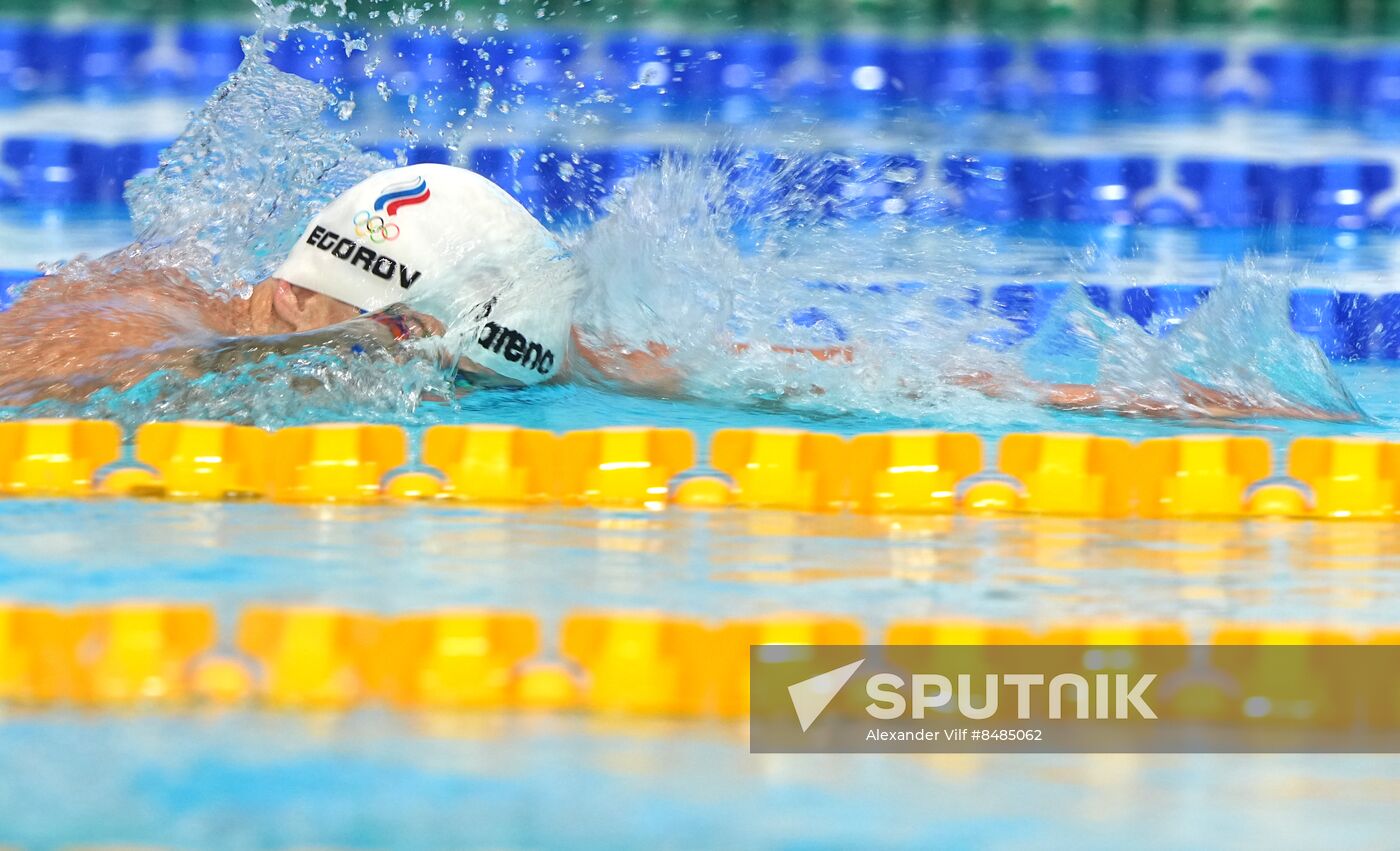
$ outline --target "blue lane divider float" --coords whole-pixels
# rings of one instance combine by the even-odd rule
[[[1187,159],[1179,164],[1177,176],[1183,193],[1161,192],[1147,197],[1141,208],[1146,224],[1189,225],[1211,228],[1253,228],[1273,224],[1280,196],[1279,181],[1280,168],[1272,164],[1232,160]]]
[[[1400,205],[1395,201],[1378,209],[1375,204],[1393,185],[1392,169],[1387,164],[1338,159],[1324,163],[1299,166],[1288,171],[1288,197],[1291,201],[1293,222],[1301,225],[1352,230],[1375,226],[1393,227],[1400,215]]]
[[[1160,285],[1156,286],[1127,288],[1121,293],[1120,309],[1123,314],[1131,318],[1144,328],[1155,333],[1166,333],[1183,322],[1195,308],[1209,296],[1212,287],[1202,285]]]
[[[45,26],[26,22],[0,21],[0,108],[17,106],[45,97],[114,101],[169,94],[203,99],[225,80],[243,59],[241,39],[252,32],[252,27],[215,23],[191,23],[174,30],[107,22],[95,27]]]
[[[1050,164],[1052,193],[1048,196],[1056,202],[1051,212],[1052,217],[1060,221],[1126,225],[1137,223],[1140,194],[1155,183],[1157,164],[1149,158],[1105,156],[1066,159]]]
[[[798,46],[792,39],[779,35],[756,32],[743,32],[724,36],[714,44],[714,51],[720,58],[714,61],[718,75],[718,87],[710,109],[721,123],[732,126],[749,124],[769,116],[786,93],[787,87],[784,70],[792,67],[799,55]]]
[[[214,91],[237,68],[244,58],[242,41],[251,34],[243,27],[232,25],[208,24],[193,24],[181,28],[178,40],[179,47],[188,59],[188,64],[184,66],[176,64],[175,87],[195,96]]]
[[[783,203],[789,184],[825,205],[828,214],[852,219],[955,213],[973,221],[1005,224],[1026,221],[1239,229],[1291,226],[1337,230],[1394,229],[1400,225],[1400,188],[1392,164],[1340,158],[1286,167],[1271,163],[1205,159],[1159,161],[1143,157],[1105,155],[1051,159],[995,151],[948,155],[940,162],[905,153],[793,153],[748,151],[718,156],[736,190],[753,209]],[[367,148],[394,160],[401,152],[408,164],[461,162],[504,186],[537,214],[559,215],[577,211],[596,212],[621,181],[661,159],[663,148],[631,145],[583,151],[546,145],[482,146],[462,155],[442,145],[388,143]],[[106,145],[57,136],[11,137],[0,144],[0,199],[51,208],[75,204],[120,204],[123,183],[142,171],[156,166],[166,140],[139,140]]]
[[[466,161],[467,166],[489,178],[510,192],[533,214],[550,219],[580,215],[595,215],[601,211],[604,200],[615,191],[621,182],[660,162],[665,152],[659,147],[640,145],[623,146],[587,152],[549,146],[526,145],[522,146],[484,146],[473,149]]]
[[[1389,139],[1400,126],[1400,48],[1387,44],[1330,48],[1304,44],[1271,44],[1228,50],[1221,44],[1182,41],[1129,45],[1060,38],[1022,45],[993,38],[954,36],[934,41],[844,33],[813,41],[790,35],[758,33],[621,32],[595,40],[577,32],[545,28],[474,34],[463,43],[442,33],[399,34],[369,61],[363,52],[346,57],[343,40],[294,29],[272,55],[277,66],[344,92],[369,90],[386,81],[396,91],[439,94],[419,101],[414,115],[428,124],[453,118],[462,105],[474,107],[480,85],[488,82],[502,95],[570,102],[588,98],[600,84],[618,96],[610,105],[594,104],[608,119],[639,123],[713,121],[739,126],[769,116],[777,107],[839,121],[859,123],[882,120],[888,113],[935,115],[949,123],[992,112],[1040,116],[1054,132],[1085,132],[1101,121],[1191,122],[1205,119],[1221,109],[1248,108],[1345,123]],[[248,27],[200,22],[175,29],[134,25],[56,26],[0,21],[0,109],[48,96],[116,101],[159,92],[203,98],[237,66]]]
[[[1400,293],[1388,293],[1374,297],[1371,309],[1371,318],[1366,324],[1367,328],[1373,332],[1373,344],[1370,350],[1371,356],[1385,360],[1400,360]],[[1366,335],[1357,332],[1354,338],[1359,339]]]
[[[111,145],[80,141],[63,137],[14,137],[0,142],[0,162],[9,174],[0,183],[0,199],[20,202],[48,209],[90,204],[116,206],[124,204],[122,194],[126,182],[140,173],[159,165],[159,153],[171,144],[169,140],[127,142]]]
[[[741,211],[758,212],[792,204],[796,214],[818,204],[828,216],[855,219],[954,212],[973,220],[994,223],[1046,220],[1099,224],[1245,228],[1276,224],[1280,195],[1276,168],[1263,164],[1195,160],[1182,163],[1177,181],[1160,191],[1161,165],[1147,158],[1108,156],[1051,161],[1007,154],[953,155],[944,162],[941,185],[930,181],[930,162],[910,154],[800,154],[766,151],[717,154],[717,165],[729,174],[733,201]],[[596,211],[619,182],[662,157],[661,148],[625,147],[582,152],[545,145],[478,146],[465,159],[465,164],[503,186],[534,212],[556,215],[572,210]],[[407,162],[443,161],[444,148],[409,149]],[[1358,191],[1373,200],[1383,181]],[[397,148],[391,144],[374,149],[392,158]],[[1344,217],[1324,224],[1345,227],[1356,224]],[[1369,223],[1387,224],[1388,216]],[[1299,223],[1314,224],[1316,215]]]
[[[1342,230],[1393,229],[1400,224],[1400,197],[1392,164],[1342,158],[1290,166],[1271,163],[1192,158],[1174,162],[1127,156],[1074,157],[1047,159],[992,151],[949,155],[944,164],[943,177],[955,191],[954,209],[970,219],[991,223],[1044,220],[1106,224],[1135,224],[1213,228],[1248,228],[1283,225]]]
[[[1188,43],[1168,43],[1147,46],[1143,48],[1107,48],[1105,59],[1097,70],[1104,83],[1105,95],[1099,106],[1105,103],[1117,105],[1124,117],[1145,121],[1173,122],[1202,120],[1212,109],[1211,81],[1219,79],[1225,65],[1224,52],[1217,47]],[[1228,99],[1223,91],[1220,98]]]
[[[617,33],[596,43],[577,33],[543,30],[483,34],[461,43],[446,35],[401,35],[373,74],[366,74],[364,56],[345,57],[341,40],[295,30],[273,55],[275,65],[333,87],[369,89],[382,78],[401,91],[468,93],[484,81],[504,92],[573,100],[580,94],[579,78],[594,79],[616,94],[615,111],[594,104],[610,118],[649,124],[715,118],[734,125],[762,118],[778,107],[856,122],[876,120],[891,110],[933,112],[950,122],[986,112],[1041,113],[1053,130],[1080,131],[1111,118],[1170,122],[1200,120],[1219,107],[1244,106],[1353,122],[1362,127],[1386,129],[1400,102],[1389,81],[1400,75],[1400,59],[1393,48],[1338,52],[1297,45],[1266,46],[1231,66],[1224,46],[1181,42],[1127,47],[1081,40],[1043,42],[1026,47],[1025,63],[1016,64],[1017,46],[1001,40],[958,37],[935,42],[850,34],[829,36],[814,44],[780,34],[741,34],[712,37],[646,31]],[[216,42],[211,49],[223,57],[227,44]],[[190,42],[191,52],[205,49],[202,42]],[[432,120],[433,103],[422,117]]]
[[[789,183],[811,198],[821,198],[829,214],[849,218],[955,213],[978,222],[1060,221],[1074,223],[1242,229],[1281,226],[1349,230],[1400,227],[1400,187],[1391,164],[1341,158],[1286,167],[1271,163],[1207,159],[1160,161],[1142,157],[1105,155],[1051,159],[995,151],[948,155],[940,162],[905,153],[793,153],[748,151],[719,158],[748,206],[782,204]],[[556,215],[577,210],[596,212],[619,182],[661,159],[662,148],[634,144],[586,151],[542,145],[481,146],[462,156],[442,145],[388,143],[367,148],[394,160],[402,152],[408,164],[461,162],[501,184],[535,212]],[[0,198],[51,208],[74,204],[119,204],[122,184],[140,171],[155,167],[166,140],[141,140],[105,145],[54,136],[8,138],[0,146],[0,162],[8,172],[0,182]]]
[[[1373,295],[1304,287],[1290,293],[1291,325],[1296,332],[1317,342],[1321,350],[1333,361],[1400,360],[1400,293]],[[1038,332],[1071,285],[1065,282],[1004,283],[986,288],[967,286],[962,294],[936,293],[938,313],[961,320],[980,308],[1007,322],[1010,327],[976,335],[972,342],[1000,349],[1021,343]],[[1103,285],[1093,284],[1081,287],[1090,304],[1107,313],[1126,316],[1154,335],[1171,334],[1212,294],[1213,286],[1190,284],[1166,284],[1115,289]],[[870,283],[815,281],[805,285],[808,290],[859,298],[925,298],[930,285],[916,281]],[[797,328],[813,329],[843,342],[852,337],[830,307],[813,307],[794,312],[786,322]]]
[[[1397,355],[1384,353],[1388,347],[1386,330],[1399,316],[1385,316],[1373,296],[1355,293],[1343,293],[1321,289],[1298,289],[1289,294],[1293,327],[1299,333],[1314,339],[1330,359],[1341,361],[1363,360],[1372,355],[1373,337],[1377,356],[1393,360]]]

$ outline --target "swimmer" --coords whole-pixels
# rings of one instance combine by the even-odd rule
[[[240,298],[210,293],[177,269],[146,270],[95,280],[59,274],[34,281],[0,320],[0,405],[22,405],[46,399],[81,401],[100,388],[126,389],[161,369],[195,376],[255,362],[270,354],[291,355],[318,349],[355,355],[430,356],[455,367],[460,381],[484,385],[529,385],[558,378],[565,372],[572,306],[579,285],[568,260],[548,232],[504,190],[470,171],[443,165],[423,165],[380,172],[335,199],[310,223],[279,269]]]
[[[156,269],[96,280],[58,274],[34,281],[0,321],[0,406],[24,405],[48,399],[80,402],[101,388],[126,389],[162,369],[194,377],[255,363],[266,356],[328,350],[345,356],[428,357],[452,371],[462,386],[525,386],[563,379],[580,367],[625,388],[662,395],[678,394],[683,380],[664,345],[651,343],[638,347],[587,342],[571,322],[582,279],[548,231],[500,187],[473,172],[449,166],[426,164],[380,172],[336,198],[309,224],[279,268],[242,298],[210,293],[177,269]],[[981,373],[950,375],[948,380],[994,397],[1023,399],[1056,409],[1130,416],[1233,419],[1254,417],[1348,420],[1359,417],[1302,406],[1263,406],[1182,378],[1179,400],[1157,400],[1117,389],[1015,382]],[[847,347],[816,349],[764,346],[775,353],[834,362],[858,362],[858,353]],[[751,347],[735,342],[732,351],[740,356]]]
[[[123,391],[160,370],[196,378],[254,363],[267,356],[329,351],[347,356],[428,357],[454,372],[459,387],[525,386],[562,380],[577,366],[631,389],[664,395],[679,392],[680,374],[666,364],[666,349],[654,344],[638,348],[587,342],[571,326],[581,280],[569,259],[546,229],[500,187],[471,171],[444,165],[426,164],[380,172],[336,198],[310,222],[279,268],[242,298],[208,292],[178,269],[156,269],[97,278],[58,274],[33,281],[10,309],[0,314],[0,406],[21,406],[44,400],[80,402],[104,387]]]

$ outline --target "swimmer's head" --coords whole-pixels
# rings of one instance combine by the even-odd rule
[[[504,190],[480,175],[453,166],[426,164],[380,172],[336,198],[312,221],[273,278],[369,313],[401,301],[442,321],[464,356],[503,375],[530,384],[546,379],[562,364],[577,283],[572,266],[549,232]]]

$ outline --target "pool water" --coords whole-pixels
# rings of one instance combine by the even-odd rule
[[[1362,756],[1048,756],[922,757],[749,755],[740,730],[630,720],[625,726],[555,717],[404,718],[365,712],[338,718],[238,713],[208,716],[112,718],[63,715],[8,719],[0,728],[0,759],[25,777],[0,789],[3,839],[38,850],[91,841],[248,849],[308,847],[437,849],[454,848],[819,848],[866,847],[971,849],[1244,847],[1384,849],[1393,846],[1394,759]],[[63,752],[82,752],[89,760],[54,759]],[[60,823],[51,816],[55,801],[63,802]]]
[[[0,707],[0,844],[36,850],[99,842],[181,848],[968,848],[1393,847],[1400,764],[1389,756],[1271,755],[751,756],[743,723],[521,712],[408,713],[370,704],[341,712],[282,712],[252,708],[100,711]],[[1400,623],[1400,526],[1387,522],[1097,520],[1045,517],[879,517],[750,511],[487,509],[448,504],[299,505],[92,498],[0,500],[0,599],[59,608],[143,601],[202,603],[218,616],[220,650],[231,651],[237,618],[252,605],[321,605],[385,616],[459,608],[527,611],[540,624],[544,661],[555,661],[561,622],[584,609],[658,612],[713,622],[797,612],[853,618],[873,642],[896,620],[973,619],[1043,630],[1063,625],[1177,623],[1202,643],[1222,624],[1336,626],[1358,634]],[[1060,165],[1107,164],[1105,184],[1029,187],[1052,215],[1026,222],[1004,214],[1027,198],[998,196],[970,221],[949,224],[943,208],[786,234],[764,255],[762,229],[727,228],[724,261],[693,220],[656,214],[712,209],[701,167],[660,178],[646,166],[631,205],[611,210],[614,234],[571,244],[600,265],[608,294],[631,306],[676,308],[649,328],[685,334],[756,292],[736,315],[762,334],[768,319],[792,336],[872,332],[886,361],[870,371],[727,369],[714,348],[688,351],[698,390],[667,400],[589,384],[472,393],[452,402],[267,399],[284,388],[252,384],[158,404],[140,394],[4,415],[75,414],[115,419],[130,431],[146,420],[203,417],[279,427],[329,419],[397,422],[417,441],[429,424],[498,422],[560,432],[626,424],[688,428],[702,447],[719,427],[783,427],[851,435],[912,427],[981,434],[992,466],[998,437],[1015,432],[1082,432],[1135,438],[1225,431],[1269,438],[1279,470],[1287,443],[1302,435],[1390,436],[1400,430],[1400,361],[1382,345],[1371,359],[1330,366],[1367,416],[1358,423],[1160,421],[1048,411],[1026,403],[904,391],[955,362],[969,339],[1025,336],[1004,315],[985,326],[928,307],[971,287],[983,300],[1000,285],[1104,287],[1116,300],[1129,288],[1253,280],[1239,307],[1191,339],[1243,356],[1230,365],[1247,372],[1256,353],[1273,353],[1298,391],[1329,377],[1324,357],[1288,332],[1288,289],[1317,288],[1378,297],[1396,292],[1395,214],[1362,167],[1329,167],[1338,208],[1246,227],[1159,227],[1117,207],[1075,212],[1098,189],[1125,190],[1123,145],[1151,153],[1160,177],[1183,155],[1206,148],[1286,171],[1302,207],[1323,197],[1306,183],[1330,149],[1390,158],[1389,140],[1311,132],[1298,144],[1275,123],[1154,132],[1131,127],[1088,137],[1005,132],[1015,121],[941,128],[932,113],[889,129],[838,125],[825,143],[863,137],[986,152],[1005,143]],[[255,63],[242,87],[213,100],[182,149],[191,159],[136,187],[134,226],[109,207],[15,205],[0,270],[23,270],[122,248],[137,229],[167,240],[192,221],[225,256],[202,272],[217,286],[254,279],[326,188],[306,176],[384,166],[361,152],[384,139],[326,124],[321,93]],[[539,110],[485,117],[449,152],[445,102],[429,99],[399,127],[404,156],[494,157],[503,143],[533,149],[575,132],[617,161],[675,138],[700,162],[716,138],[747,138],[744,127],[647,126],[645,90],[621,85],[628,112],[598,106],[605,124],[532,129]],[[1072,373],[1084,364],[1049,329],[988,355],[1003,365]],[[903,283],[931,287],[907,326],[855,290]],[[373,44],[374,51],[407,50],[385,73],[426,84],[437,70],[408,39]],[[9,128],[49,130],[53,114],[100,126],[124,109],[24,111]],[[925,169],[939,203],[987,189],[988,169],[951,188],[942,168]],[[22,192],[74,192],[60,167],[25,172]],[[361,113],[384,119],[404,98],[374,102],[363,79]],[[280,58],[312,76],[329,72],[308,52]],[[1379,209],[1365,230],[1329,227],[1328,221]],[[759,128],[757,140],[812,142],[802,132]],[[1370,342],[1394,331],[1336,317]],[[108,140],[120,127],[55,128]],[[1273,323],[1250,324],[1270,298]],[[641,242],[651,264],[628,264]]]

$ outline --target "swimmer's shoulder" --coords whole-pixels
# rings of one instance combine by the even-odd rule
[[[191,333],[198,335],[228,331],[230,310],[227,300],[209,294],[178,269],[157,269],[94,274],[85,270],[80,274],[62,272],[41,278],[28,285],[11,307],[0,315],[0,322],[14,330],[17,325],[42,334],[46,328],[56,333],[64,328],[91,343],[95,335],[115,334],[134,345],[154,344]]]
[[[70,303],[75,301],[106,300],[125,297],[168,298],[178,301],[198,301],[209,296],[187,275],[174,267],[148,270],[127,270],[106,272],[89,269],[60,272],[38,278],[25,285],[15,305],[33,305],[60,299]]]

